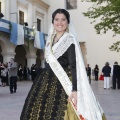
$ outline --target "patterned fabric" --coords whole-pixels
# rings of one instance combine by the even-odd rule
[[[36,78],[33,84],[26,100],[25,103],[20,119],[21,120],[73,120],[73,119],[68,119],[70,118],[74,118],[74,120],[75,120],[78,120],[76,114],[74,114],[74,110],[69,110],[73,108],[68,104],[68,97],[65,92],[59,81],[54,74],[51,69],[45,69],[41,74],[41,75]],[[71,117],[70,116],[70,111],[72,112]],[[70,72],[69,73],[70,75]]]

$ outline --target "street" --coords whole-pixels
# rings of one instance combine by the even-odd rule
[[[20,120],[20,116],[25,99],[32,84],[32,81],[21,81],[23,82],[18,82],[18,88],[16,93],[10,94],[9,90],[9,86],[4,87],[0,87],[0,120]],[[92,83],[91,85],[93,90],[95,94],[95,95],[100,103],[100,104],[104,111],[107,118],[107,120],[120,120],[120,109],[119,111],[120,105],[120,90],[111,90],[113,89],[108,90],[104,90],[103,87],[103,81],[93,81],[92,79]]]

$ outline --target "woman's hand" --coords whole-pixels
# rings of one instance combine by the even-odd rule
[[[77,108],[77,91],[73,91],[70,96],[69,99],[71,101],[74,103],[75,108]]]

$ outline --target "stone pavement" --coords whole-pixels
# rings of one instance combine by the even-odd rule
[[[18,82],[18,88],[16,93],[12,94],[9,93],[9,87],[0,87],[0,120],[20,120],[20,115],[25,99],[32,84],[32,82],[30,81],[21,81],[23,82]],[[108,120],[120,120],[120,90],[104,90],[103,87],[103,81],[92,81],[92,83],[91,85],[95,94],[95,95],[100,103],[106,115],[107,119]]]

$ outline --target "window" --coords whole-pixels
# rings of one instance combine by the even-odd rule
[[[19,12],[19,24],[24,25],[24,12],[20,11]]]
[[[41,20],[39,19],[37,19],[37,30],[40,31],[41,31]]]
[[[66,9],[76,9],[77,7],[77,0],[66,0]]]
[[[0,3],[0,14],[1,12],[1,1]]]

